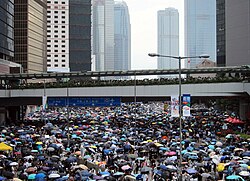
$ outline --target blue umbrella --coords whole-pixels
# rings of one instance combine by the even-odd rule
[[[7,178],[0,176],[0,180],[6,180]]]
[[[154,173],[161,176],[163,173],[162,171],[158,170],[154,170]]]
[[[98,172],[103,176],[110,176],[110,173],[107,171],[103,171],[105,172]]]
[[[28,179],[33,180],[35,179],[36,174],[30,174],[29,176],[28,174]]]
[[[188,168],[187,170],[186,168],[186,172],[190,174],[194,174],[198,171],[192,168]]]
[[[47,176],[45,174],[41,172],[41,173],[36,174],[35,179],[39,179],[44,178]]]
[[[212,150],[216,149],[215,148],[215,146],[213,145],[209,145],[208,148]]]
[[[241,154],[242,157],[249,156],[250,156],[250,151],[247,151]]]
[[[167,169],[166,165],[160,165],[160,168],[164,170],[168,170]]]
[[[80,172],[82,176],[87,177],[92,176],[90,175],[93,175],[86,170],[82,170],[84,171]]]
[[[245,181],[243,178],[237,175],[229,175],[231,176],[227,176],[226,179],[230,180],[234,180],[241,179],[241,181]]]

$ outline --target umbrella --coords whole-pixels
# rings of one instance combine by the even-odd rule
[[[126,170],[130,169],[131,167],[129,165],[125,165],[120,168],[125,171]]]
[[[7,178],[0,176],[0,180],[7,180]]]
[[[60,175],[56,173],[52,173],[47,177],[52,178],[59,178],[60,176]]]
[[[83,164],[79,164],[81,165],[78,165],[78,167],[84,170],[87,170],[89,168],[85,165]]]
[[[246,176],[246,177],[250,176],[250,173],[247,171],[242,171],[238,174],[241,176]]]
[[[174,166],[172,165],[168,165],[165,167],[169,170],[177,171],[176,170],[178,169]]]
[[[223,145],[222,142],[218,141],[217,141],[215,145],[219,147],[221,147]]]
[[[193,168],[188,168],[187,167],[186,172],[190,174],[194,174],[198,171]]]
[[[37,170],[33,167],[28,167],[26,170],[27,173],[31,173],[36,171]]]
[[[205,178],[211,177],[212,175],[208,173],[202,173],[201,176]]]
[[[241,177],[237,175],[229,175],[231,176],[227,176],[226,179],[230,180],[234,180],[241,179],[243,181],[245,180]]]
[[[30,180],[34,180],[36,176],[36,174],[31,174],[29,175],[28,176],[29,181]]]
[[[37,174],[36,173],[35,179],[39,179],[47,177],[45,176],[47,175],[41,172]]]
[[[69,163],[77,162],[77,158],[76,157],[72,157],[72,156],[68,158],[65,160],[65,161]]]
[[[145,166],[141,169],[141,173],[146,173],[152,170],[152,168]]]
[[[166,165],[160,165],[160,168],[164,170],[168,170],[167,169]]]
[[[250,151],[245,151],[247,152],[243,152],[241,155],[242,157],[249,156],[250,156]]]
[[[48,146],[47,151],[51,152],[55,151],[55,148],[51,147],[49,147]]]
[[[126,174],[122,172],[117,172],[112,175],[114,176],[120,176]]]
[[[11,166],[17,166],[19,164],[16,162],[12,162],[8,165]]]
[[[110,176],[110,173],[107,171],[103,171],[105,172],[99,172],[103,177],[108,176]]]

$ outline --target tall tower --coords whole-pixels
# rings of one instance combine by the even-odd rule
[[[25,73],[39,73],[47,71],[47,15],[47,9],[46,0],[30,0],[26,1],[20,0],[14,0],[14,30],[15,48],[14,57],[13,61],[22,65],[23,69]]]
[[[227,0],[216,0],[216,35],[217,39],[216,37],[217,59],[217,66],[221,67],[226,65],[226,44],[225,23],[225,1]]]
[[[0,29],[1,27],[0,36],[0,41],[1,39],[0,48],[0,59],[9,60],[13,57],[14,57],[14,4],[13,0],[1,0],[4,2],[0,3],[1,18]]]
[[[158,14],[158,43],[158,53],[164,55],[175,56],[179,56],[179,14],[177,9],[171,8],[167,8],[164,10],[159,10],[157,14]],[[177,69],[178,67],[178,61],[175,59],[168,58],[164,57],[158,57],[158,69]]]
[[[70,71],[69,64],[69,0],[48,0],[47,3],[48,10],[47,13],[47,66],[48,72],[68,72]]]
[[[91,0],[69,0],[69,55],[69,60],[70,71],[90,71],[91,69]]]
[[[114,64],[114,0],[93,0],[93,50],[93,54],[95,57],[95,63],[96,71],[102,71],[107,70],[105,71],[113,70],[115,69]]]
[[[114,9],[114,41],[115,45],[114,50],[114,69],[117,70],[130,70],[131,68],[131,29],[130,18],[128,9],[127,4],[123,1],[121,2],[115,2]]]
[[[185,56],[197,56],[203,54],[209,54],[211,61],[216,61],[216,0],[186,0],[184,1],[185,25]],[[187,61],[186,67],[191,68],[195,68],[202,60],[198,59],[191,59]]]
[[[234,66],[249,65],[250,63],[250,8],[250,1],[248,0],[242,0],[238,1],[230,0],[225,0],[225,33],[226,39],[225,37],[226,43],[225,41],[226,48],[226,66]]]

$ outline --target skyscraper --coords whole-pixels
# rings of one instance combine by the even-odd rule
[[[234,66],[249,65],[250,63],[249,56],[250,58],[250,5],[250,1],[248,0],[242,0],[238,1],[230,0],[225,0],[225,50],[226,60],[225,62],[226,66]]]
[[[131,68],[131,31],[130,18],[128,9],[127,5],[124,1],[120,2],[115,2],[114,9],[114,42],[115,46],[114,47],[114,69],[117,70],[130,70]]]
[[[90,71],[91,69],[91,0],[69,0],[69,61],[70,71]]]
[[[2,0],[0,4],[1,19],[0,26],[1,29],[0,34],[0,41],[1,39],[0,48],[0,59],[9,60],[10,60],[10,58],[14,56],[14,0]]]
[[[179,56],[179,14],[177,9],[171,8],[167,8],[164,10],[159,10],[158,13],[158,53],[164,55],[175,56]],[[168,58],[164,57],[158,57],[158,69],[177,69],[178,67],[178,61],[175,59]]]
[[[197,56],[203,54],[209,54],[211,61],[216,61],[216,0],[184,0],[185,26],[185,56]],[[192,68],[196,67],[202,60],[200,59],[191,59],[187,61],[186,66]]]
[[[217,46],[216,44],[217,52],[217,66],[221,67],[226,65],[226,44],[225,23],[225,0],[216,0],[216,35],[217,39],[216,40]]]
[[[84,71],[91,71],[91,0],[47,0],[48,8],[48,44],[48,71],[55,72]]]
[[[14,0],[14,30],[15,48],[14,57],[13,61],[22,65],[24,72],[29,73],[39,73],[47,71],[47,15],[47,9],[46,0],[31,0],[27,1],[19,0]]]
[[[68,72],[70,71],[69,64],[69,1],[67,0],[48,0],[47,3],[48,10],[47,13],[47,66],[48,72]]]
[[[94,55],[96,71],[103,71],[114,70],[114,16],[114,0],[93,0],[93,21],[92,19],[93,25],[93,55]]]

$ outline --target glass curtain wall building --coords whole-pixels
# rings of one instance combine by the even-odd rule
[[[216,62],[216,0],[184,0],[184,10],[185,18],[184,16],[185,30],[185,56],[197,56],[203,54],[208,54],[211,60]],[[186,68],[194,68],[203,60],[199,59],[191,59],[186,61]]]
[[[91,69],[91,0],[69,0],[69,63],[70,71],[90,71]]]
[[[1,12],[0,19],[0,43],[0,59],[9,60],[13,57],[14,57],[14,0],[1,0],[0,3],[0,14]]]
[[[217,66],[225,66],[226,64],[226,47],[225,30],[225,0],[217,0],[216,3],[216,23],[217,41],[216,39],[217,47]]]
[[[130,70],[131,68],[131,31],[130,18],[128,9],[127,4],[123,1],[121,2],[115,2],[114,9],[114,41],[115,45],[114,50],[114,69],[117,70]]]
[[[96,71],[105,71],[114,70],[114,16],[114,0],[93,0],[93,15],[92,19],[93,25],[93,54],[95,61],[95,67]]]
[[[15,44],[14,62],[21,64],[24,72],[29,73],[39,73],[47,71],[47,15],[47,4],[46,0],[34,0],[30,1],[18,0],[14,0],[14,9],[15,7],[14,16],[14,34]]]
[[[157,12],[158,20],[158,35],[157,33],[158,44],[157,49],[158,47],[158,53],[164,55],[175,56],[179,56],[179,14],[177,9],[171,8],[167,8],[164,10],[160,10]],[[158,69],[178,69],[178,61],[175,59],[163,57],[158,57]]]

